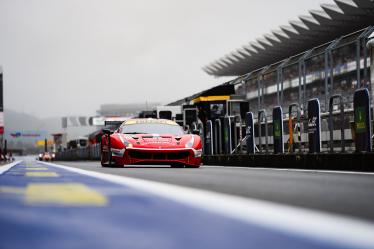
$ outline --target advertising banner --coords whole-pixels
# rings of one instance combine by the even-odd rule
[[[284,153],[283,138],[283,113],[282,108],[281,106],[277,106],[273,108],[273,132],[274,148],[274,152],[275,154]]]
[[[357,152],[367,151],[367,152],[371,151],[371,131],[370,122],[371,118],[370,107],[370,102],[369,93],[368,89],[364,88],[365,89],[359,89],[355,91],[354,96],[354,106],[355,138],[355,146]]]
[[[308,101],[308,131],[309,149],[309,153],[317,153],[321,152],[321,129],[320,108],[320,104],[318,99],[312,99]]]

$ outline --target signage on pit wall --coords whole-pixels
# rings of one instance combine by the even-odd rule
[[[273,128],[274,148],[274,152],[275,154],[282,153],[284,152],[283,139],[283,112],[281,107],[279,106],[277,106],[273,108]]]
[[[361,106],[362,107],[357,107],[355,111],[355,116],[357,117],[356,126],[356,133],[364,133],[366,130],[366,122],[365,120],[366,112],[365,108]]]
[[[11,132],[9,135],[13,138],[36,138],[41,136],[42,135],[38,133],[28,132],[22,132],[19,131],[15,132]]]
[[[372,143],[371,138],[371,134],[370,119],[371,121],[370,104],[369,91],[366,88],[355,90],[354,97],[354,106],[355,138],[355,143],[356,151],[359,152],[367,151],[367,152],[371,151]]]
[[[321,152],[321,131],[320,110],[320,104],[319,100],[315,98],[308,101],[308,131],[309,149],[309,153],[317,153]]]
[[[45,145],[45,140],[39,140],[37,141],[36,142],[36,146],[39,146],[40,147]],[[53,140],[47,140],[47,145],[53,145],[54,144]]]

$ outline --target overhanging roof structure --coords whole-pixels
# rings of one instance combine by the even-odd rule
[[[230,81],[223,84],[216,86],[195,94],[191,96],[176,101],[168,104],[169,106],[178,105],[182,105],[188,103],[193,100],[195,99],[208,97],[213,96],[215,97],[220,96],[224,96],[226,97],[235,94],[235,89],[233,83],[232,85]]]
[[[320,10],[310,10],[308,15],[300,15],[297,20],[289,21],[288,25],[283,25],[267,34],[251,42],[215,61],[204,67],[203,70],[207,73],[214,76],[233,76],[242,75],[254,70],[281,60],[293,55],[309,49],[332,40],[342,35],[347,34],[374,24],[374,0],[334,0],[335,4],[322,4]]]

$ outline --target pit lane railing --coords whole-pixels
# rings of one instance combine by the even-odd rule
[[[353,109],[344,107],[343,99],[341,95],[332,95],[329,99],[329,107],[327,112],[321,112],[318,98],[308,100],[306,110],[302,110],[296,102],[288,106],[288,112],[283,114],[282,107],[278,106],[274,107],[277,112],[273,111],[273,115],[268,115],[264,109],[257,112],[257,119],[251,112],[247,114],[248,120],[244,121],[238,116],[225,116],[223,120],[217,119],[207,121],[204,143],[205,143],[205,155],[256,154],[286,154],[309,153],[336,153],[369,152],[373,150],[372,145],[372,138],[373,122],[368,89],[365,88],[356,90],[354,97]]]
[[[239,115],[235,116],[226,116],[222,119],[208,120],[205,126],[196,123],[196,129],[200,130],[200,134],[203,138],[205,155],[268,154],[336,153],[373,152],[372,143],[373,122],[368,89],[364,88],[356,90],[354,97],[353,109],[344,107],[342,95],[334,95],[329,98],[329,105],[328,112],[320,113],[319,99],[312,99],[308,101],[306,110],[302,110],[297,103],[289,104],[287,113],[283,113],[281,105],[274,107],[272,115],[268,115],[265,110],[259,110],[256,116],[250,112],[246,114],[246,119],[242,119]],[[56,160],[100,160],[100,144],[95,144],[83,148],[71,149],[56,153]]]

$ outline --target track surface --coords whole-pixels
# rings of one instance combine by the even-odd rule
[[[258,216],[242,220],[188,205],[139,189],[133,185],[134,179],[110,176],[111,179],[120,179],[121,183],[94,176],[88,172],[72,171],[72,168],[32,161],[18,162],[0,174],[0,249],[32,248],[45,249],[53,248],[60,249],[71,248],[88,249],[111,248],[115,249],[126,248],[158,248],[163,249],[182,248],[223,248],[308,248],[322,249],[373,248],[374,240],[370,242],[348,241],[348,245],[333,233],[329,237],[314,234],[314,230],[304,233],[299,233],[306,215],[297,219],[299,223],[296,230],[289,229],[282,225],[283,229],[276,225],[278,219],[271,220],[271,224],[258,222]],[[213,197],[210,202],[216,202],[215,206],[225,205],[220,201],[216,201]],[[179,195],[187,196],[185,190],[179,187]],[[173,192],[176,186],[168,186],[168,192]],[[350,227],[352,223],[343,221],[344,227]],[[157,188],[157,184],[153,183],[152,188]],[[194,197],[200,199],[196,191]],[[349,234],[357,232],[354,228]],[[371,232],[363,231],[368,236]],[[362,231],[359,224],[356,228]],[[371,224],[369,230],[374,231]],[[251,207],[246,206],[244,211]],[[334,231],[337,227],[332,225]]]
[[[192,169],[161,167],[141,166],[126,168],[102,168],[98,162],[87,161],[85,162],[55,162],[59,164],[82,169],[110,174],[137,178],[185,186],[245,197],[253,198],[312,209],[320,210],[328,212],[362,219],[368,221],[374,221],[374,174],[349,173],[312,171],[264,169],[210,166],[204,166],[198,169]]]
[[[203,167],[199,169],[176,169],[164,167],[102,168],[95,162],[58,162],[59,164],[40,162],[26,158],[24,160],[0,167],[0,249],[21,249],[31,247],[40,249],[59,248],[97,249],[102,248],[140,248],[170,249],[211,248],[298,248],[325,249],[374,248],[374,225],[371,211],[373,175],[341,173],[291,171],[282,170],[211,167]],[[310,209],[329,211],[334,215],[323,212],[317,212]],[[345,217],[335,213],[348,215],[357,219]],[[175,185],[189,186],[194,188],[179,187]],[[309,209],[298,208],[290,206],[301,206]],[[285,203],[289,205],[280,205],[275,202]],[[153,181],[141,180],[135,178],[147,179]],[[255,198],[269,200],[260,201]],[[104,174],[93,171],[109,173]],[[156,183],[164,182],[173,184]]]

